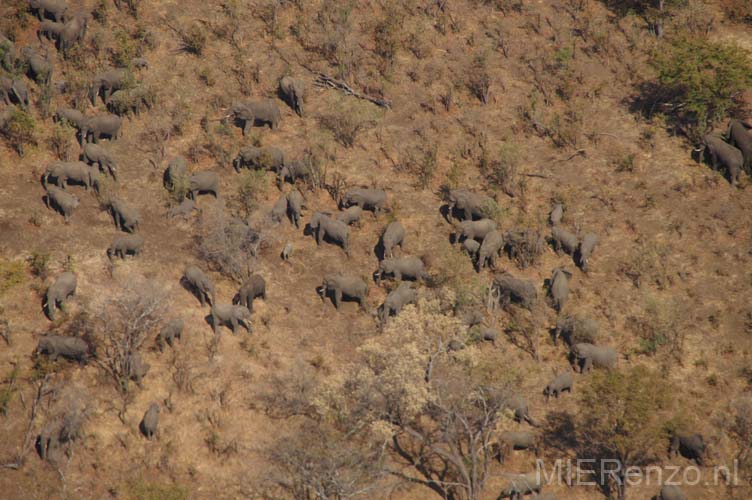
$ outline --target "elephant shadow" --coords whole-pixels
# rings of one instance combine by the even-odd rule
[[[213,329],[215,328],[213,317],[211,314],[209,314],[204,317],[204,321]]]
[[[373,252],[379,261],[380,263],[385,257],[385,248],[383,242],[384,241],[380,238],[377,243],[373,248]]]

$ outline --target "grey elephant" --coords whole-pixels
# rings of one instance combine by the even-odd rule
[[[136,57],[132,59],[131,58],[129,66],[132,68],[139,70],[144,69],[148,69],[150,65],[149,64],[148,60],[142,57]]]
[[[388,294],[381,308],[380,315],[381,326],[386,325],[390,316],[396,316],[401,311],[403,307],[416,301],[418,295],[417,290],[414,289],[410,283],[404,282]]]
[[[201,209],[197,206],[195,200],[188,198],[184,198],[179,204],[174,206],[169,209],[167,213],[167,217],[170,218],[180,217],[186,219],[190,217],[194,211],[201,213]]]
[[[729,124],[726,134],[726,138],[729,143],[741,151],[743,159],[743,168],[747,173],[752,175],[752,132],[751,134],[749,128],[745,123],[738,120],[732,119]]]
[[[472,261],[476,261],[481,245],[477,240],[466,238],[461,243],[462,248],[468,255]]]
[[[698,149],[701,162],[706,152],[710,160],[710,165],[715,171],[722,167],[726,170],[727,178],[732,185],[736,185],[744,164],[743,153],[737,148],[725,142],[722,138],[709,134],[704,137],[702,146]]]
[[[525,495],[533,493],[540,493],[543,486],[542,482],[541,471],[524,474],[509,474],[508,486],[500,492],[499,498],[508,498],[511,500],[519,500]]]
[[[88,142],[89,138],[95,143],[98,143],[101,138],[108,138],[114,140],[121,136],[122,132],[122,119],[116,115],[108,113],[102,113],[86,119],[81,135],[84,142]]]
[[[244,136],[250,133],[250,129],[256,124],[265,125],[269,125],[271,129],[279,129],[281,118],[281,112],[276,102],[270,99],[261,99],[233,103],[230,114],[228,116],[241,123]]]
[[[241,305],[227,304],[214,304],[211,309],[212,327],[216,336],[220,325],[224,325],[229,326],[234,334],[237,334],[238,327],[241,326],[246,329],[248,333],[252,333],[252,327],[250,322],[251,318],[251,311],[246,307]]]
[[[52,361],[56,361],[60,357],[73,361],[84,363],[87,359],[89,355],[89,346],[82,338],[56,335],[48,335],[41,338],[34,353],[48,356]]]
[[[305,206],[304,199],[301,193],[296,189],[292,189],[287,195],[287,214],[291,221],[297,229],[299,227],[303,209]]]
[[[188,178],[189,187],[188,188],[190,198],[195,199],[196,194],[205,193],[211,193],[216,198],[218,198],[219,192],[219,176],[215,172],[207,171],[201,171],[195,173]]]
[[[377,281],[381,279],[386,275],[391,275],[397,280],[408,279],[413,280],[422,279],[424,280],[429,278],[423,262],[418,256],[406,256],[397,258],[388,258],[381,261],[378,270],[373,274]]]
[[[364,210],[371,210],[376,215],[386,210],[386,193],[383,189],[365,188],[353,188],[344,193],[340,202],[340,207],[345,208],[355,205],[359,206]]]
[[[37,38],[42,43],[44,38],[51,40],[55,43],[57,49],[60,50],[60,39],[64,30],[64,23],[48,20],[42,20],[37,28]]]
[[[259,297],[266,300],[266,283],[263,277],[258,274],[254,274],[243,283],[240,288],[233,303],[247,307],[250,312],[253,313],[253,300]]]
[[[515,395],[510,398],[508,405],[513,414],[514,420],[519,423],[526,422],[532,426],[536,425],[532,418],[530,417],[528,404],[525,398],[520,395]]]
[[[382,258],[393,258],[393,249],[398,245],[402,250],[405,236],[405,230],[402,224],[398,221],[394,221],[389,223],[382,234],[381,239]]]
[[[551,239],[555,251],[558,255],[562,250],[569,255],[574,255],[579,245],[578,237],[573,233],[557,225],[552,228],[552,239]]]
[[[538,451],[538,439],[534,433],[527,431],[502,431],[498,437],[498,445],[494,447],[494,453],[502,464],[507,453],[512,450],[525,450],[532,449],[537,455]]]
[[[547,402],[551,396],[558,398],[561,393],[566,391],[571,393],[574,383],[574,379],[571,372],[568,371],[555,376],[546,386],[543,392]]]
[[[161,328],[157,337],[157,347],[161,353],[166,345],[173,347],[175,339],[181,339],[184,328],[184,321],[179,318],[173,318]]]
[[[343,249],[346,255],[349,257],[349,227],[343,223],[332,218],[327,214],[320,212],[315,212],[312,217],[309,226],[314,233],[316,238],[317,245],[320,245],[325,236],[339,244]]]
[[[306,89],[304,81],[302,79],[289,76],[284,76],[279,83],[279,90],[280,96],[299,116],[303,117],[303,105],[306,94]]]
[[[86,123],[86,117],[79,111],[75,109],[69,108],[62,108],[58,109],[55,115],[55,120],[58,122],[67,123],[80,130],[84,130]]]
[[[656,500],[688,500],[688,498],[683,492],[679,486],[675,485],[663,485],[659,493],[656,498]]]
[[[455,225],[455,234],[454,241],[459,242],[465,239],[473,239],[482,242],[485,237],[488,233],[497,229],[497,223],[490,219],[482,219],[475,221],[469,220],[460,222]]]
[[[37,438],[38,448],[40,457],[44,460],[56,461],[56,456],[62,445],[69,445],[80,438],[84,418],[84,414],[77,410],[72,410],[63,415],[57,417],[46,423]]]
[[[166,189],[171,191],[175,189],[181,184],[185,183],[187,189],[188,168],[186,159],[182,156],[177,156],[169,162],[163,176],[163,183]]]
[[[45,20],[40,23],[37,31],[37,35],[40,41],[45,37],[54,40],[57,48],[64,56],[68,54],[68,50],[81,40],[85,35],[88,23],[88,17],[80,13],[63,23]]]
[[[492,285],[492,292],[497,298],[499,304],[504,307],[512,303],[516,303],[525,308],[531,310],[537,304],[537,290],[535,286],[531,281],[515,278],[507,271],[496,276]]]
[[[564,211],[564,206],[560,203],[555,203],[550,212],[549,213],[549,224],[552,226],[557,226],[561,221],[563,217]]]
[[[241,149],[236,157],[233,161],[233,168],[239,172],[241,168],[249,168],[279,171],[285,164],[285,157],[284,153],[281,149],[274,147],[262,147],[248,146]]]
[[[287,261],[292,257],[293,251],[293,247],[291,243],[287,242],[284,247],[281,253],[281,257],[283,261]]]
[[[598,346],[588,343],[579,343],[571,346],[571,356],[575,367],[579,366],[581,374],[590,371],[593,367],[600,368],[611,369],[616,366],[617,354],[613,348],[605,346]]]
[[[96,101],[97,97],[101,97],[103,101],[106,105],[114,92],[124,88],[132,78],[127,69],[121,68],[116,69],[111,69],[100,73],[95,76],[92,81],[89,88],[89,98],[92,105],[96,105]]]
[[[552,272],[549,289],[549,294],[552,305],[556,311],[560,313],[564,307],[568,298],[569,292],[569,281],[572,277],[572,273],[566,269],[557,266]]]
[[[117,166],[115,161],[109,151],[102,146],[92,143],[85,143],[81,155],[81,160],[90,165],[96,165],[99,170],[104,173],[108,173],[112,176],[113,180],[117,180]]]
[[[129,234],[116,237],[115,239],[107,251],[108,259],[112,260],[114,256],[123,259],[128,255],[138,256],[142,251],[144,243],[144,237],[139,234]]]
[[[478,272],[486,266],[487,264],[493,266],[495,263],[495,259],[502,253],[504,246],[504,239],[501,233],[497,230],[492,230],[486,234],[477,252],[476,267]]]
[[[58,22],[63,22],[65,19],[65,15],[68,9],[68,3],[64,0],[28,0],[29,8],[38,18],[41,22],[48,18]]]
[[[575,344],[582,343],[588,343],[592,344],[598,339],[599,326],[598,322],[592,319],[575,316],[567,316],[558,318],[553,336],[554,345],[557,345],[558,338],[562,338],[567,345],[571,347]]]
[[[301,160],[297,160],[285,165],[277,171],[277,186],[281,188],[282,184],[288,181],[292,184],[295,184],[297,180],[305,181],[311,177],[311,170],[310,165],[305,161]]]
[[[472,192],[466,189],[458,189],[449,191],[448,196],[448,205],[451,214],[455,210],[461,213],[462,220],[473,220],[475,217],[481,219],[485,217],[489,206],[492,206],[493,202],[491,198],[481,194]]]
[[[98,193],[100,185],[99,172],[91,168],[86,163],[79,161],[68,162],[62,161],[57,161],[50,164],[46,169],[42,177],[43,186],[47,189],[50,177],[54,179],[54,184],[64,190],[67,183],[75,182],[83,185],[87,191],[93,187]]]
[[[599,239],[597,235],[593,233],[587,233],[582,239],[574,256],[575,262],[580,269],[584,272],[587,273],[589,269],[589,260],[599,241]]]
[[[126,368],[128,379],[135,381],[140,387],[142,379],[146,376],[150,368],[150,364],[146,363],[138,352],[131,352],[126,359]]]
[[[150,440],[155,437],[158,429],[160,409],[159,403],[152,402],[146,411],[139,425],[139,428],[141,432],[146,438]]]
[[[26,108],[29,106],[29,93],[28,88],[22,79],[13,79],[4,76],[0,76],[0,95],[6,105],[10,105],[16,103]]]
[[[139,212],[137,209],[126,202],[118,198],[112,198],[109,203],[109,209],[114,219],[115,224],[118,230],[126,231],[131,233],[137,231],[141,222],[141,217]]]
[[[198,267],[193,265],[186,268],[186,269],[181,280],[196,296],[199,300],[202,307],[207,303],[211,305],[214,304],[215,292],[215,288],[213,283],[209,277]]]
[[[484,341],[489,342],[495,343],[499,336],[499,332],[496,328],[490,327],[481,326],[478,330],[478,338]]]
[[[49,186],[46,191],[45,202],[48,209],[52,206],[64,215],[64,219],[66,223],[70,221],[74,209],[78,207],[80,203],[79,199],[74,195],[70,194],[63,190],[55,186]]]
[[[47,290],[44,303],[47,316],[50,320],[54,320],[56,307],[63,308],[67,299],[75,294],[77,286],[77,278],[75,274],[67,270],[61,274]]]
[[[322,301],[327,294],[332,293],[332,299],[336,309],[339,310],[343,297],[347,297],[357,300],[363,310],[367,309],[366,299],[368,294],[368,284],[356,275],[346,274],[327,274],[324,278],[321,286],[318,291],[322,299]]]
[[[359,222],[363,212],[362,207],[354,205],[339,212],[336,217],[339,221],[344,223],[347,225],[351,225]]]
[[[672,433],[669,451],[669,457],[680,455],[688,459],[695,461],[698,465],[702,466],[707,447],[704,439],[702,435],[697,433],[693,434],[677,432]]]
[[[274,222],[278,224],[286,217],[288,210],[288,203],[286,194],[281,194],[277,201],[273,206],[270,213],[270,217]]]

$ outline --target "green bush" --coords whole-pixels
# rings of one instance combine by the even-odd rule
[[[0,133],[6,140],[9,144],[19,155],[23,156],[25,150],[25,146],[36,143],[36,125],[32,116],[27,112],[19,108],[14,108],[8,115],[4,114],[0,115]]]
[[[134,500],[188,500],[190,492],[187,487],[175,484],[166,484],[152,483],[141,480],[131,482],[128,486],[128,494],[127,498]]]
[[[10,261],[0,260],[0,296],[2,295],[11,288],[23,282],[24,278],[24,263],[21,261]]]
[[[262,198],[267,188],[267,179],[264,171],[258,170],[250,170],[241,176],[239,180],[237,198],[244,212],[249,215],[257,208],[259,200]]]

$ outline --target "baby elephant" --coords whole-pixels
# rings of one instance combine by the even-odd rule
[[[239,304],[247,308],[252,314],[253,310],[253,302],[255,298],[260,297],[266,300],[266,284],[264,278],[260,275],[257,274],[253,275],[241,285],[238,293],[233,301],[234,304]]]
[[[216,198],[218,198],[219,190],[219,177],[215,172],[207,171],[200,171],[202,172],[197,172],[190,176],[188,180],[189,184],[189,197],[195,200],[196,194],[211,193]]]
[[[569,294],[569,280],[572,276],[571,272],[563,268],[555,268],[552,273],[552,277],[550,283],[549,293],[553,307],[557,312],[561,312],[565,304]]]
[[[185,271],[181,280],[196,296],[203,307],[207,302],[211,305],[214,304],[215,290],[214,284],[211,280],[201,269],[196,266],[189,266]]]
[[[359,277],[355,275],[337,274],[329,274],[324,277],[322,285],[318,291],[322,299],[328,294],[332,294],[335,307],[339,311],[343,297],[347,297],[357,300],[363,310],[366,310],[366,299],[368,292],[368,285]]]
[[[170,320],[167,324],[162,327],[157,338],[157,346],[162,353],[165,345],[166,344],[172,347],[175,339],[181,339],[184,327],[184,323],[182,319],[178,318],[175,318]]]
[[[127,203],[117,198],[113,198],[109,204],[110,211],[114,219],[117,229],[133,233],[133,232],[137,231],[141,221],[141,217],[139,211]]]
[[[573,377],[571,372],[567,371],[554,377],[554,379],[550,381],[543,391],[547,402],[552,395],[557,399],[561,393],[566,391],[571,393],[574,381]]]
[[[393,250],[395,246],[399,245],[402,250],[405,236],[405,230],[402,224],[397,221],[393,221],[387,226],[382,235],[381,240],[381,246],[383,251],[382,258],[393,258]]]
[[[287,243],[286,243],[281,253],[281,256],[282,260],[287,261],[292,257],[293,249],[293,245],[289,242]]]
[[[615,367],[617,359],[617,353],[612,347],[602,347],[587,343],[579,343],[571,347],[571,355],[574,365],[580,367],[580,373],[587,373],[591,368],[596,367],[611,369]]]
[[[128,234],[116,238],[108,249],[106,254],[111,261],[114,256],[123,259],[129,254],[136,256],[141,252],[144,242],[144,237],[139,234]]]
[[[359,222],[362,215],[363,210],[360,206],[354,205],[344,210],[337,214],[337,220],[347,225],[351,225],[357,222]]]
[[[85,362],[88,356],[89,349],[87,343],[83,340],[79,338],[56,335],[49,335],[41,338],[35,352],[39,354],[47,355],[52,361],[56,361],[60,357],[81,363]]]
[[[663,485],[658,496],[653,498],[656,500],[687,500],[687,496],[683,492],[679,486],[673,485]]]
[[[237,334],[238,326],[242,326],[250,333],[252,333],[252,328],[250,323],[251,313],[247,307],[241,305],[225,304],[214,304],[211,310],[212,324],[215,335],[217,334],[220,324],[228,325],[232,330],[233,334]]]
[[[414,303],[417,299],[417,290],[414,289],[410,283],[404,282],[399,285],[396,289],[391,291],[386,298],[381,310],[381,316],[380,318],[382,326],[385,326],[390,316],[397,315],[406,304]]]
[[[74,195],[70,194],[59,188],[54,186],[48,186],[45,198],[45,203],[48,209],[49,208],[54,205],[55,209],[64,215],[64,219],[66,223],[70,221],[74,209],[78,207],[80,203],[79,199]]]
[[[158,427],[160,408],[157,403],[151,403],[144,415],[140,424],[140,431],[147,439],[151,440],[156,434]]]
[[[423,261],[418,256],[407,256],[405,257],[384,259],[380,264],[378,270],[374,273],[374,277],[377,282],[387,274],[392,275],[396,280],[409,279],[413,280],[422,279],[427,279],[429,276],[424,267]]]
[[[49,319],[54,321],[56,308],[63,308],[67,299],[75,294],[77,283],[77,278],[75,274],[71,272],[63,272],[57,279],[47,290],[44,303],[46,313]]]
[[[699,434],[674,433],[671,438],[671,442],[669,452],[669,458],[673,457],[679,454],[684,457],[695,461],[699,466],[703,466],[703,458],[707,447],[703,437]]]

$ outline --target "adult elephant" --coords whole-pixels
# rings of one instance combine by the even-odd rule
[[[714,170],[719,170],[722,166],[726,172],[728,180],[732,185],[736,185],[744,164],[744,160],[742,152],[737,148],[727,143],[720,137],[709,134],[704,136],[703,143],[698,149],[700,161],[704,160],[706,152],[711,166]]]
[[[284,76],[279,83],[279,92],[280,96],[299,116],[303,117],[303,107],[306,91],[305,85],[302,79],[296,78],[289,76]]]
[[[96,105],[97,96],[101,96],[103,102],[107,104],[109,99],[115,91],[122,89],[126,84],[129,78],[129,74],[127,70],[123,68],[107,70],[100,73],[95,76],[89,88],[89,98],[92,105]]]
[[[726,136],[727,141],[733,146],[737,148],[742,152],[743,160],[743,168],[748,174],[752,174],[752,134],[750,131],[750,126],[746,123],[735,119],[730,121]]]
[[[235,121],[240,123],[243,130],[243,136],[247,135],[252,127],[257,124],[262,125],[269,125],[271,129],[278,129],[281,119],[281,112],[276,102],[270,99],[259,99],[261,100],[238,101],[233,104],[230,112],[227,117],[232,117]]]

